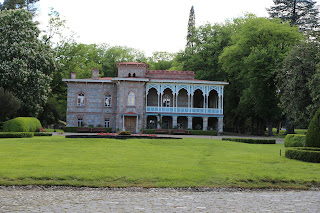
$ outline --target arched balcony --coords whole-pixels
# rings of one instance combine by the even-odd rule
[[[170,113],[193,114],[210,114],[223,115],[223,107],[222,103],[223,97],[223,86],[207,85],[178,84],[176,83],[155,83],[151,84],[147,84],[146,93],[146,113]]]

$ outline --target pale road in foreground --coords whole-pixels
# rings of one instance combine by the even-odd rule
[[[320,212],[320,190],[302,191],[294,191],[246,190],[242,191],[238,189],[215,189],[207,191],[199,192],[192,190],[158,189],[112,189],[70,188],[58,187],[41,189],[36,187],[29,189],[17,187],[0,187],[0,212],[308,212],[313,213]]]

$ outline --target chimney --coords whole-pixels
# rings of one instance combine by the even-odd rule
[[[71,79],[76,79],[76,73],[75,72],[71,72]]]
[[[92,79],[94,80],[98,80],[99,78],[99,69],[92,69]]]

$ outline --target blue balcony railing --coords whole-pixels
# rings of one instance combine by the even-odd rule
[[[174,113],[193,114],[223,114],[223,110],[222,109],[208,108],[194,108],[176,107],[163,107],[147,106],[146,112],[149,113]]]

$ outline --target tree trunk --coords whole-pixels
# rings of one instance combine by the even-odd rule
[[[268,136],[273,136],[272,126],[272,122],[268,122]]]
[[[294,134],[294,127],[291,120],[288,118],[286,118],[286,134]]]

